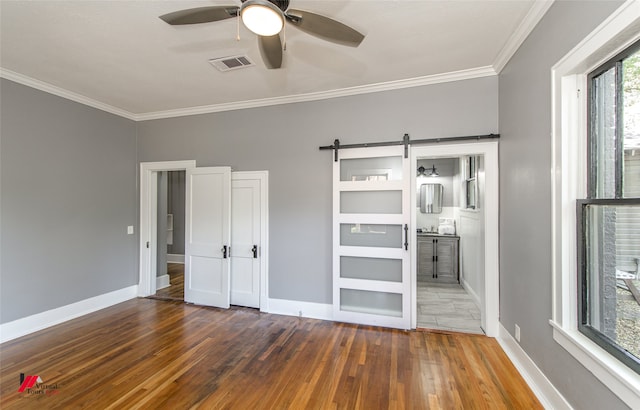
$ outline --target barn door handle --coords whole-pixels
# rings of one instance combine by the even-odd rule
[[[223,255],[223,259],[226,259],[227,257],[227,245],[223,245],[223,248],[222,246],[221,251]]]
[[[408,250],[408,226],[406,223],[404,226],[405,239],[404,244],[405,250]]]
[[[258,249],[257,245],[253,245],[252,249],[251,250],[253,254],[253,258],[258,258]]]

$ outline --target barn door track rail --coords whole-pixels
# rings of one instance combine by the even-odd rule
[[[352,144],[341,144],[339,139],[335,139],[333,145],[319,147],[320,150],[334,150],[334,161],[338,162],[340,149],[361,148],[388,146],[393,146],[404,145],[404,157],[408,159],[408,149],[409,145],[421,145],[463,141],[475,140],[498,139],[501,134],[493,134],[470,136],[464,136],[437,138],[411,140],[408,134],[404,134],[403,139],[399,141],[376,142]]]

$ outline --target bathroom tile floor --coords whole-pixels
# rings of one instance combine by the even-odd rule
[[[439,284],[418,282],[417,297],[417,327],[422,328],[479,334],[484,334],[481,325],[481,316],[479,308],[461,285],[457,284]]]

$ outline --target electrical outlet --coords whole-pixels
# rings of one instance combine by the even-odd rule
[[[515,338],[517,342],[521,342],[520,341],[521,334],[519,325],[515,324]]]

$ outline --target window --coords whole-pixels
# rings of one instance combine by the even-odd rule
[[[465,191],[466,195],[465,208],[470,209],[477,209],[477,173],[476,156],[468,156],[466,159],[464,168],[465,170]]]
[[[637,339],[640,332],[640,284],[638,278],[640,255],[640,41],[624,51],[590,73],[588,77],[588,198],[577,202],[578,255],[579,287],[581,294],[578,300],[578,330],[635,371],[640,373],[640,346]]]
[[[638,207],[637,195],[630,192],[637,173],[625,159],[635,160],[639,153],[630,149],[635,138],[624,132],[625,121],[633,129],[638,130],[637,122],[627,122],[634,111],[627,107],[633,98],[624,94],[624,83],[614,86],[610,79],[612,67],[632,62],[628,57],[637,53],[640,40],[640,2],[628,1],[622,5],[552,67],[552,264],[553,280],[552,317],[549,322],[553,329],[553,339],[631,408],[640,408],[640,374],[632,368],[637,360],[625,352],[624,343],[620,337],[611,337],[613,321],[610,315],[604,323],[604,316],[616,313],[616,320],[626,318],[606,297],[616,289],[616,303],[623,298],[617,298],[618,278],[634,270],[635,262],[621,252],[628,247],[624,241],[633,237],[620,235],[631,225],[620,218],[624,212]],[[616,115],[605,110],[605,100]],[[634,84],[626,76],[627,86]],[[601,121],[589,121],[599,115]]]

